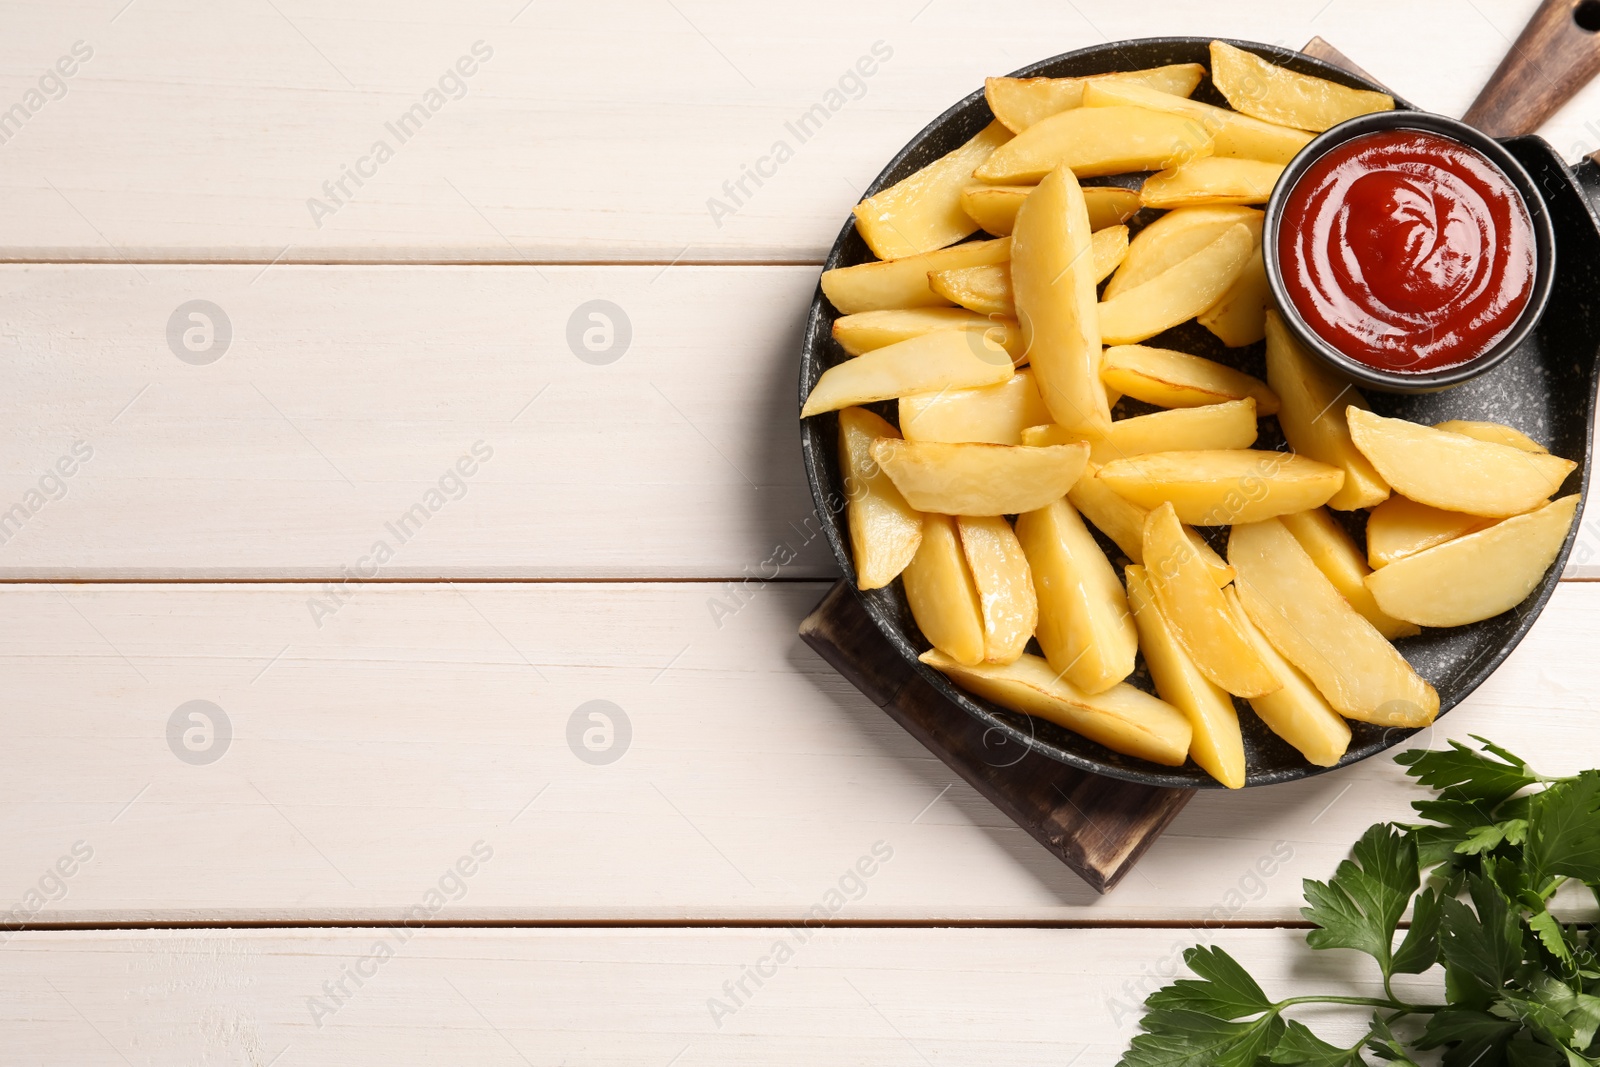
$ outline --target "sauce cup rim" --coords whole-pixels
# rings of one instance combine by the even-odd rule
[[[1555,239],[1552,221],[1532,177],[1501,143],[1462,121],[1426,111],[1398,109],[1354,117],[1321,133],[1296,154],[1280,176],[1267,203],[1262,236],[1265,266],[1269,287],[1280,316],[1302,345],[1344,376],[1381,391],[1403,393],[1431,392],[1459,385],[1486,372],[1511,355],[1538,324],[1550,297],[1555,271]],[[1529,298],[1510,331],[1488,349],[1460,363],[1430,371],[1398,372],[1376,369],[1346,355],[1310,327],[1289,295],[1284,281],[1278,237],[1286,202],[1309,167],[1332,149],[1364,134],[1404,128],[1437,134],[1474,149],[1504,174],[1527,212],[1534,234],[1535,257],[1534,276]]]

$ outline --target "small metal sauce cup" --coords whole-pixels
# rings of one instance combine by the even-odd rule
[[[1284,320],[1303,345],[1330,366],[1364,386],[1395,393],[1433,392],[1458,385],[1486,372],[1511,355],[1537,325],[1551,294],[1555,267],[1555,242],[1552,222],[1534,180],[1499,142],[1461,121],[1428,112],[1397,110],[1362,115],[1333,127],[1314,139],[1289,162],[1267,203],[1263,234],[1264,262],[1271,292]],[[1488,350],[1462,363],[1438,369],[1413,372],[1391,371],[1371,367],[1342,353],[1308,325],[1284,286],[1284,270],[1280,259],[1279,228],[1287,200],[1308,168],[1334,147],[1366,134],[1390,130],[1417,130],[1441,135],[1476,150],[1498,168],[1513,185],[1531,220],[1535,247],[1535,273],[1528,301],[1510,331]]]

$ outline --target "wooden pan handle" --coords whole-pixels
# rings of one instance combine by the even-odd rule
[[[1532,133],[1600,71],[1600,0],[1544,0],[1463,118],[1490,136],[1503,137]]]

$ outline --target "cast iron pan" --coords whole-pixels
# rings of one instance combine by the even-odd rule
[[[1600,189],[1600,168],[1588,160],[1573,171],[1545,140],[1525,135],[1504,142],[1540,186],[1557,233],[1557,276],[1551,302],[1538,328],[1505,362],[1472,382],[1443,392],[1408,396],[1366,392],[1376,412],[1430,424],[1447,419],[1483,419],[1511,424],[1545,444],[1554,453],[1580,462],[1558,495],[1588,490],[1590,429],[1595,412],[1597,333],[1591,303],[1600,287],[1600,228],[1591,199]],[[1007,710],[965,692],[916,659],[930,645],[917,630],[898,579],[889,587],[857,594],[892,648],[949,700],[1005,737],[1065,764],[1125,780],[1166,787],[1218,787],[1218,783],[1191,762],[1172,769],[1120,754],[1060,727]],[[1559,557],[1534,594],[1512,611],[1467,627],[1436,629],[1396,642],[1401,653],[1439,691],[1442,715],[1461,702],[1500,665],[1526,634],[1555,589],[1576,534],[1577,523]],[[1187,62],[1209,65],[1208,38],[1171,37],[1134,40],[1085,48],[1024,67],[1015,76],[1079,76]],[[837,416],[829,413],[801,421],[803,455],[816,506],[845,578],[855,587],[837,455]],[[941,114],[900,152],[870,186],[867,196],[893,184],[968,140],[993,119],[980,90]],[[1243,701],[1238,701],[1250,786],[1284,782],[1323,773],[1268,730]],[[837,314],[818,288],[803,335],[801,403],[824,369],[847,358],[830,334]],[[1230,350],[1192,321],[1146,342],[1205,356],[1264,378],[1263,344]],[[1295,70],[1363,89],[1384,88],[1310,56],[1253,42],[1230,42]],[[1416,731],[1351,723],[1355,736],[1340,766],[1357,762],[1403,741]],[[851,222],[845,224],[826,261],[826,270],[874,259]],[[1263,418],[1258,448],[1285,448],[1275,418]],[[1364,512],[1338,513],[1362,545]],[[1227,103],[1206,79],[1193,98],[1220,105]],[[1156,410],[1125,398],[1118,407],[1118,417]],[[1086,184],[1138,185],[1142,175],[1087,180]],[[1128,562],[1108,538],[1099,541],[1119,571]],[[1226,529],[1202,531],[1222,550]],[[1129,682],[1152,690],[1142,665]],[[878,413],[894,422],[895,404],[874,405]],[[1135,230],[1155,215],[1143,212],[1129,223]]]

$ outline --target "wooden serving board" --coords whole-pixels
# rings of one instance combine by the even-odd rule
[[[934,690],[890,647],[845,581],[839,581],[800,626],[800,636],[851,683],[1099,893],[1115,887],[1194,795],[1195,790],[1154,787],[1112,779],[1070,767],[1032,752],[989,729]],[[1301,50],[1316,58],[1370,78],[1363,70],[1318,36]]]

